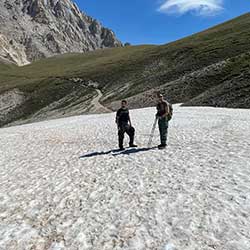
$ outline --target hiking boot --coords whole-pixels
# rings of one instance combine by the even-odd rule
[[[138,147],[137,145],[133,144],[129,144],[129,147],[135,148]]]
[[[120,151],[122,151],[126,149],[124,147],[120,147],[119,150]]]
[[[158,149],[165,149],[167,145],[165,144],[160,144],[159,146],[158,144]]]

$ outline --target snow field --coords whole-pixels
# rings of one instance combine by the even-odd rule
[[[0,250],[44,249],[55,250],[107,250],[111,249],[142,250],[249,250],[250,246],[250,139],[250,110],[240,110],[205,108],[182,108],[175,105],[173,118],[169,128],[169,145],[166,150],[146,149],[149,134],[153,124],[155,108],[131,111],[131,118],[136,131],[136,142],[141,146],[136,150],[129,150],[125,153],[114,156],[109,151],[117,147],[117,133],[113,114],[81,116],[49,121],[10,128],[0,129]],[[157,131],[152,144],[159,144],[159,135]]]

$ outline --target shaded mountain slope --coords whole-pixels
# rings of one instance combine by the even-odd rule
[[[23,65],[45,57],[49,57],[58,54],[73,52],[82,52],[91,51],[96,49],[122,46],[121,42],[117,39],[113,31],[104,27],[96,20],[82,12],[74,2],[70,0],[51,0],[47,1],[41,0],[5,0],[0,2],[0,56],[19,65]]]

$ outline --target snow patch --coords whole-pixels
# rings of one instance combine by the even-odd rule
[[[132,152],[113,156],[110,152],[117,147],[117,130],[114,122],[115,114],[92,115],[80,116],[0,129],[0,244],[3,249],[90,249],[143,250],[147,249],[190,250],[197,249],[202,250],[219,249],[250,250],[249,227],[250,205],[250,141],[250,110],[186,107],[174,106],[175,112],[169,128],[168,149],[161,151],[154,149],[145,151],[141,149],[147,145],[148,139],[156,109],[152,108],[131,111],[132,122],[136,129],[136,142],[140,147]],[[153,145],[159,144],[159,133],[153,139]],[[91,157],[80,157],[91,153]]]

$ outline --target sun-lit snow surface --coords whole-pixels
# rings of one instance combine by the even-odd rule
[[[183,108],[175,107],[174,119],[171,123],[168,149],[164,151],[153,150],[129,151],[125,154],[115,156],[107,151],[116,148],[117,140],[113,114],[76,117],[4,129],[0,130],[0,250],[39,249],[59,250],[63,249],[96,250],[123,249],[146,250],[250,250],[250,111],[207,108]],[[132,119],[137,130],[136,142],[142,147],[146,146],[154,117],[154,109],[131,111]],[[154,145],[158,145],[158,131],[154,139]],[[93,152],[91,157],[79,158]]]

